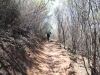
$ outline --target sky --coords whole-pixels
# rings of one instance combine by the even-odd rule
[[[52,29],[57,29],[57,23],[55,14],[55,10],[60,4],[59,5],[60,1],[59,3],[60,0],[56,0],[49,2],[48,9],[50,10],[48,14],[49,17],[50,15],[49,20],[49,24],[54,28]]]
[[[68,1],[66,0],[49,0],[50,1],[48,7],[49,11],[50,10],[48,14],[49,17],[50,15],[49,20],[49,24],[55,29],[57,29],[58,26],[57,27],[57,23],[58,25],[57,20],[56,18],[57,12],[55,14],[55,11],[58,7],[58,9],[62,9],[63,2]],[[47,0],[45,0],[47,1],[49,1]]]

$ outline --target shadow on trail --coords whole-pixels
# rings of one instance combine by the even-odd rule
[[[69,66],[69,64],[67,64],[68,62],[67,63],[65,59],[67,58],[63,56],[62,55],[59,49],[56,48],[59,46],[55,45],[58,43],[54,41],[52,42],[45,43],[42,50],[41,49],[37,50],[39,52],[37,53],[36,53],[32,56],[34,56],[33,61],[34,61],[33,68],[32,68],[28,70],[28,74],[30,75],[34,74],[32,75],[57,75],[55,74],[59,75],[63,75],[67,74],[66,71]]]

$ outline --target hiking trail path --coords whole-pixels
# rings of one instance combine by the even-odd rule
[[[28,68],[27,71],[28,75],[87,75],[87,73],[84,67],[84,61],[83,63],[82,58],[83,57],[79,56],[78,57],[73,55],[69,52],[68,51],[63,49],[64,48],[60,48],[60,45],[56,42],[58,41],[50,41],[52,42],[47,42],[43,45],[43,49],[40,49],[38,54],[32,54],[31,52],[30,56],[34,61],[35,65],[33,66],[30,67],[32,68]],[[87,67],[89,73],[90,73],[90,69]]]

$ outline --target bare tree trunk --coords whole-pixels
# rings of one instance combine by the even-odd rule
[[[94,49],[93,62],[93,68],[96,69],[96,53],[97,51],[96,46],[97,48],[96,39],[96,26],[94,24]]]
[[[63,39],[64,48],[65,50],[65,32],[62,24],[63,20],[62,18],[61,26]]]

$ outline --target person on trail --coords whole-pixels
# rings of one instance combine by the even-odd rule
[[[46,35],[47,33],[47,40],[49,41],[50,36],[51,32],[50,30],[47,30]]]

